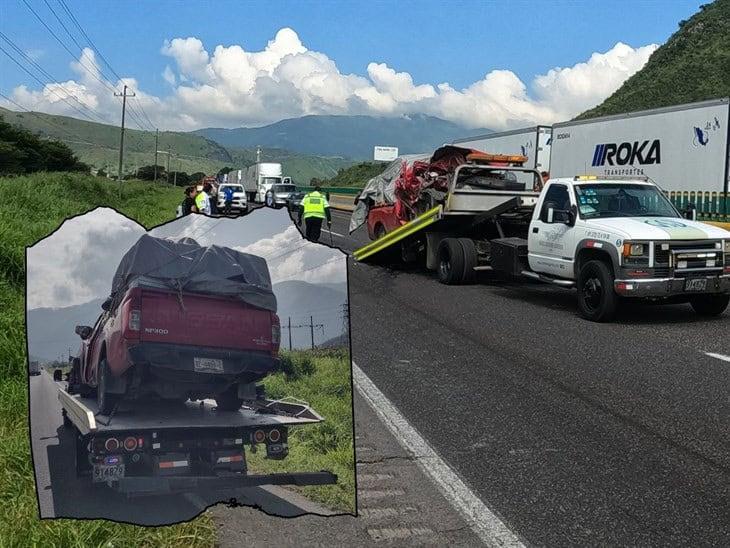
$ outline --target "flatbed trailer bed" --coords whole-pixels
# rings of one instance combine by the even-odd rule
[[[76,471],[78,476],[92,476],[92,481],[105,483],[128,496],[153,495],[209,489],[229,490],[260,485],[321,485],[337,483],[337,475],[327,471],[271,474],[247,474],[245,445],[253,451],[264,444],[267,457],[278,460],[285,458],[288,452],[288,427],[316,424],[325,420],[306,403],[291,399],[279,400],[258,400],[236,411],[218,411],[213,401],[187,402],[141,401],[123,402],[109,416],[99,414],[96,399],[68,393],[65,382],[56,381],[65,426],[76,430]]]

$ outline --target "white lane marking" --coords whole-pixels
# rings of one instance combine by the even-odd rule
[[[525,547],[521,541],[469,488],[453,470],[443,461],[429,444],[407,421],[397,409],[356,364],[352,362],[354,382],[356,388],[406,451],[414,455],[416,462],[421,469],[436,485],[447,500],[459,513],[477,536],[488,546],[507,547]]]
[[[331,234],[344,238],[346,238],[346,236],[342,234],[332,231],[328,229],[321,229],[325,232],[329,232]]]
[[[706,355],[722,361],[730,362],[730,356],[726,356],[726,355],[708,352],[705,352]]]

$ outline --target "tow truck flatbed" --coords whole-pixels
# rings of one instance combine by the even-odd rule
[[[93,482],[102,482],[129,497],[191,492],[199,489],[228,491],[246,487],[265,485],[324,485],[337,483],[337,475],[327,471],[262,474],[248,474],[245,456],[245,445],[255,452],[257,446],[264,445],[266,457],[281,461],[288,453],[288,427],[320,424],[324,419],[306,403],[292,399],[272,400],[260,399],[236,411],[218,411],[212,399],[195,402],[133,401],[123,402],[108,416],[99,414],[96,399],[69,393],[65,382],[56,380],[65,425],[76,430],[76,472],[78,476],[91,476]]]

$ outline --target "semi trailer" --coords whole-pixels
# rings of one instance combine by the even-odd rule
[[[447,192],[432,208],[390,230],[369,232],[374,241],[354,252],[356,261],[422,261],[427,269],[436,272],[440,282],[452,285],[472,282],[479,271],[488,270],[577,290],[579,311],[590,321],[610,321],[623,299],[640,299],[664,302],[688,302],[700,315],[720,315],[730,303],[730,231],[683,217],[654,182],[643,176],[571,176],[543,181],[537,170],[515,164],[498,166],[478,160],[485,155],[471,154],[450,174]],[[519,189],[500,190],[505,179],[516,179],[517,173],[531,177],[538,191]],[[368,210],[368,224],[378,213],[378,206]],[[694,212],[686,212],[686,217],[694,217]]]

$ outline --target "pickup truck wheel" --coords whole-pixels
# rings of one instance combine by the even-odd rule
[[[693,297],[690,301],[691,306],[698,315],[705,316],[719,316],[725,311],[730,303],[730,295],[699,295]]]
[[[449,285],[456,285],[462,283],[464,275],[464,250],[458,239],[454,238],[445,238],[440,243],[438,249],[438,278],[441,283]]]
[[[215,399],[218,409],[225,411],[237,411],[241,407],[243,400],[238,397],[238,385],[234,384],[224,391],[223,393],[216,395]]]
[[[374,239],[376,240],[381,238],[386,235],[386,230],[383,224],[381,223],[377,223],[374,229]]]
[[[606,263],[598,260],[593,260],[587,262],[581,269],[577,284],[579,309],[584,318],[596,322],[608,322],[614,317],[616,311],[618,298],[614,290],[614,276]]]
[[[109,375],[111,374],[106,359],[102,359],[99,364],[97,387],[97,404],[99,408],[99,412],[104,415],[110,414],[113,410],[120,398],[119,394],[112,394],[106,391]]]
[[[469,238],[459,238],[459,242],[462,247],[464,255],[464,260],[463,279],[464,283],[473,283],[476,278],[476,272],[474,269],[478,263],[478,258],[476,246],[473,240]]]

